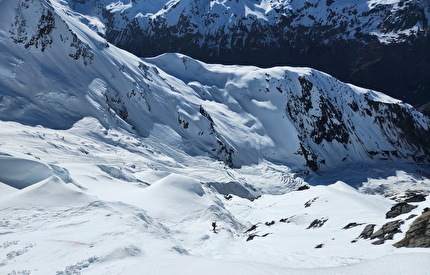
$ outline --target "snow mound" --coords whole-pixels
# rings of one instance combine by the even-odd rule
[[[0,182],[10,186],[17,189],[22,189],[44,180],[50,177],[52,173],[51,169],[46,165],[42,163],[31,160],[4,156],[0,156]]]
[[[91,197],[83,193],[73,189],[72,185],[67,185],[59,178],[55,176],[49,176],[49,177],[26,188],[10,195],[2,200],[0,207],[35,207],[33,206],[42,207],[63,206],[72,205],[74,206],[88,203],[95,200]]]
[[[213,201],[206,194],[200,183],[196,180],[188,177],[174,174],[171,174],[153,183],[152,185],[145,189],[142,195],[142,203],[147,211],[153,216],[172,221],[176,220],[180,220],[196,212],[204,211],[212,205]]]

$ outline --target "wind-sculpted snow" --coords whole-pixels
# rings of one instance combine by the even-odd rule
[[[25,154],[38,160],[33,162],[42,165],[46,162],[56,164],[56,171],[67,170],[72,183],[65,184],[60,178],[53,176],[25,188],[9,193],[0,192],[0,236],[0,273],[68,274],[79,273],[99,274],[110,273],[115,274],[148,272],[152,274],[177,273],[181,274],[200,273],[217,274],[221,271],[256,274],[269,272],[303,274],[347,272],[353,274],[381,269],[381,274],[390,274],[394,271],[387,264],[405,273],[426,274],[428,251],[400,251],[391,245],[402,239],[402,233],[396,234],[382,246],[374,246],[369,239],[356,239],[366,225],[371,224],[378,231],[386,223],[385,214],[395,202],[383,196],[363,194],[342,182],[337,182],[328,186],[312,186],[305,190],[269,195],[271,189],[280,188],[281,180],[276,178],[276,173],[259,175],[260,171],[269,171],[274,168],[264,164],[240,170],[227,168],[221,164],[217,166],[209,159],[195,159],[189,155],[184,163],[173,163],[160,152],[138,143],[146,139],[136,139],[126,131],[105,129],[93,119],[86,118],[76,124],[69,130],[57,130],[22,125],[10,122],[0,122],[3,131],[0,138],[8,142],[0,147],[1,152],[16,160],[15,165],[25,164],[11,156]],[[252,201],[233,195],[227,199],[211,188],[215,182],[236,176],[241,182],[245,177],[249,184],[257,186],[259,181],[265,182],[259,186],[266,194]],[[412,221],[407,215],[418,215],[430,202],[423,201],[409,213],[397,216],[405,222],[399,225],[404,233]],[[391,190],[396,191],[396,181],[409,181],[408,175],[398,175],[390,179],[377,179],[385,184],[392,183]],[[122,177],[107,177],[105,171],[117,166],[122,166]],[[152,184],[148,187],[136,184],[133,178],[147,179]],[[98,132],[105,133],[106,139],[117,140],[118,145],[104,142]],[[429,189],[430,181],[422,179],[423,183],[414,188]],[[324,221],[320,227],[309,228],[316,220]],[[209,226],[213,220],[217,222],[216,232]],[[80,146],[87,148],[88,155],[76,149]],[[128,146],[121,146],[122,140],[128,140]],[[46,258],[56,258],[51,262],[46,262]],[[247,241],[251,235],[260,236]]]
[[[53,174],[49,167],[43,164],[33,160],[27,159],[21,159],[17,158],[0,156],[0,182],[1,182],[10,186],[17,189],[22,189],[31,185],[47,179]]]

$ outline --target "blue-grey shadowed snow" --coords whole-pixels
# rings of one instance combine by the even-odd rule
[[[53,174],[50,168],[46,165],[42,163],[26,159],[22,159],[9,157],[0,156],[0,181],[14,188],[18,189],[22,189],[48,178]]]
[[[133,175],[128,174],[126,170],[125,172],[124,169],[113,167],[106,165],[98,165],[99,168],[104,172],[110,176],[117,179],[129,182],[137,182],[142,183],[148,186],[149,184],[140,180],[136,179]]]
[[[209,182],[205,183],[206,186],[214,188],[217,192],[223,195],[234,195],[243,198],[251,200],[253,200],[261,196],[261,193],[250,185],[248,184],[242,184],[238,182],[232,182]]]
[[[353,165],[341,166],[338,168],[318,173],[312,173],[305,177],[306,182],[312,185],[329,185],[339,181],[341,181],[349,185],[366,193],[373,194],[383,194],[391,187],[387,186],[396,182],[388,182],[384,185],[362,186],[371,179],[386,179],[398,176],[398,173],[404,173],[408,176],[409,184],[419,184],[420,181],[424,180],[430,176],[430,173],[427,165],[422,165],[386,162],[384,163],[370,162],[368,163],[358,163]]]
[[[40,106],[40,102],[35,102],[30,99],[15,94],[11,96],[5,94],[5,89],[4,91],[0,85],[0,106],[1,110],[0,115],[0,120],[7,121],[14,121],[25,125],[34,126],[40,125],[51,129],[64,130],[71,128],[77,121],[83,118],[83,115],[74,113],[63,108],[61,101],[55,103],[56,107],[51,105],[48,108],[45,104],[49,104],[49,101],[44,101],[44,105]],[[54,107],[54,110],[49,108]],[[54,113],[55,111],[55,115],[51,115]],[[8,90],[13,90],[9,88]]]

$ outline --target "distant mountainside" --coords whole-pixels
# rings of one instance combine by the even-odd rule
[[[95,117],[107,128],[121,127],[139,135],[159,140],[159,146],[166,146],[192,156],[210,156],[234,167],[266,161],[301,168],[306,167],[314,171],[337,166],[342,163],[353,163],[372,160],[395,160],[430,163],[430,120],[410,106],[377,92],[346,84],[328,75],[308,68],[277,67],[264,69],[248,66],[209,65],[179,54],[167,54],[154,58],[143,60],[112,45],[82,22],[86,18],[60,1],[42,1],[22,0],[16,3],[1,2],[0,77],[0,119],[20,122],[29,125],[41,125],[55,129],[66,129],[82,118],[88,116]]]
[[[430,102],[430,2],[426,0],[377,0],[365,1],[337,0],[264,0],[192,1],[188,0],[160,1],[67,0],[71,7],[84,15],[80,19],[105,37],[110,42],[139,56],[153,56],[168,52],[180,52],[206,62],[228,64],[256,65],[266,67],[282,65],[307,66],[324,71],[344,81],[383,92],[417,106]]]

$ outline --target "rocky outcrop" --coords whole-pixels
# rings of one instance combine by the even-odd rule
[[[358,226],[363,224],[361,223],[359,223],[353,222],[351,223],[350,223],[343,227],[342,229],[348,229]]]
[[[414,209],[418,207],[404,202],[402,202],[393,206],[386,214],[386,218],[393,218],[399,216],[399,215],[411,212]]]
[[[328,220],[328,218],[322,218],[320,219],[316,219],[306,228],[308,229],[315,228],[319,228],[323,226]]]
[[[256,237],[265,237],[269,235],[271,233],[265,233],[267,234],[260,235],[256,234],[252,234],[247,237],[246,241],[250,241],[254,239]]]
[[[306,208],[311,206],[318,198],[319,197],[314,197],[316,198],[311,199],[304,204],[305,209]]]
[[[413,193],[408,195],[410,196],[406,199],[405,198],[405,202],[409,203],[412,202],[421,202],[426,200],[426,196],[425,194]]]
[[[359,236],[359,238],[367,239],[371,238],[372,235],[375,227],[377,225],[373,224],[368,224],[363,230]]]
[[[373,233],[370,237],[370,239],[379,239],[371,243],[376,245],[383,244],[386,240],[390,240],[393,239],[394,234],[399,233],[401,233],[400,226],[405,222],[402,220],[398,220],[390,222],[389,222],[383,225],[380,229]]]
[[[297,191],[302,191],[310,189],[309,185],[301,185],[303,186],[299,186],[297,189]]]
[[[16,11],[15,19],[9,31],[10,37],[16,44],[23,44],[26,49],[36,48],[43,52],[52,47],[55,40],[59,40],[66,44],[70,44],[70,51],[69,56],[75,60],[82,59],[85,66],[90,65],[94,58],[94,54],[91,48],[88,44],[82,42],[75,33],[68,29],[69,33],[65,32],[59,32],[57,24],[64,24],[57,16],[53,7],[49,4],[42,2],[44,1],[25,0],[21,0],[17,6]],[[32,26],[29,22],[34,17],[39,16],[32,11],[36,6],[40,10],[36,13],[40,15],[36,26]]]
[[[430,211],[425,212],[414,221],[406,233],[404,239],[394,244],[395,247],[430,247]]]

